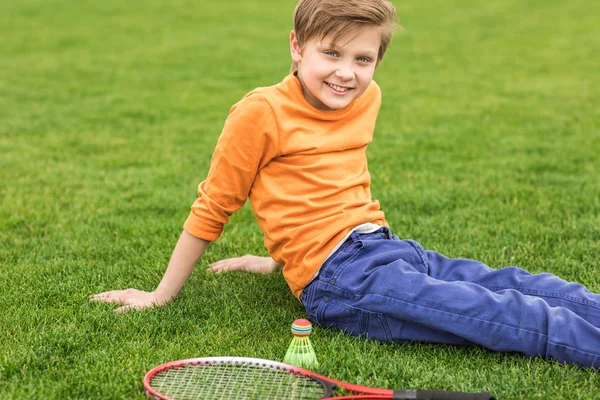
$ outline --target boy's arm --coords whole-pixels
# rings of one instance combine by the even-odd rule
[[[241,257],[230,258],[222,260],[209,264],[208,270],[212,271],[218,274],[222,272],[238,270],[264,274],[271,273],[281,269],[282,267],[270,257],[263,257],[247,254]]]
[[[258,171],[278,155],[278,125],[275,119],[272,108],[264,96],[248,95],[233,107],[227,119],[211,161],[211,166],[206,179],[199,186],[197,199],[184,226],[185,231],[181,236],[171,258],[169,265],[161,282],[152,293],[133,289],[111,291],[91,296],[89,300],[123,304],[116,311],[122,312],[132,308],[138,309],[164,305],[176,296],[193,270],[198,260],[208,246],[209,242],[217,240],[229,219],[230,215],[245,204]],[[202,236],[208,240],[197,239]]]
[[[198,260],[208,247],[210,242],[195,237],[184,231],[183,231],[173,252],[166,271],[161,281],[156,289],[152,292],[141,291],[136,289],[117,290],[97,294],[90,297],[90,301],[101,301],[109,303],[123,304],[123,306],[114,311],[123,312],[132,309],[141,309],[149,307],[160,306],[166,304],[175,298],[192,272]]]

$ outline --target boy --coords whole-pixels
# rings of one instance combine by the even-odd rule
[[[91,300],[124,304],[116,311],[164,305],[176,296],[210,242],[218,239],[229,216],[249,198],[271,258],[249,256],[217,262],[210,267],[216,272],[235,268],[264,273],[280,268],[294,295],[300,299],[313,322],[379,340],[401,342],[414,340],[458,344],[479,344],[498,351],[512,351],[600,368],[600,297],[578,284],[566,282],[550,274],[533,275],[514,267],[493,270],[476,261],[447,258],[433,251],[425,251],[418,243],[392,236],[378,202],[372,199],[365,151],[372,138],[381,99],[380,89],[371,79],[389,44],[396,17],[394,7],[386,0],[301,0],[296,9],[290,43],[294,71],[279,84],[254,90],[233,106],[217,145],[206,180],[199,185],[198,196],[160,284],[152,293],[132,289],[107,292],[92,296]]]

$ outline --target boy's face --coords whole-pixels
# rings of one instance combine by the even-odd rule
[[[298,65],[298,78],[301,83],[304,96],[314,107],[324,110],[334,110],[343,108],[348,105],[365,91],[372,79],[377,63],[377,58],[381,40],[381,35],[378,27],[364,27],[351,32],[340,38],[334,45],[327,37],[321,41],[315,38],[309,40],[301,47],[297,40],[295,32],[291,32],[290,43],[292,58]]]

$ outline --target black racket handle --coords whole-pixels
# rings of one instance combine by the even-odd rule
[[[392,398],[395,400],[496,400],[493,396],[486,392],[472,393],[441,391],[415,390],[405,390],[401,391],[395,391]]]

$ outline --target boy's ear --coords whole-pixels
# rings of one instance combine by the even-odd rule
[[[293,29],[290,34],[290,45],[291,57],[293,61],[297,63],[300,62],[302,57],[301,52],[301,47],[297,39],[296,33]]]

